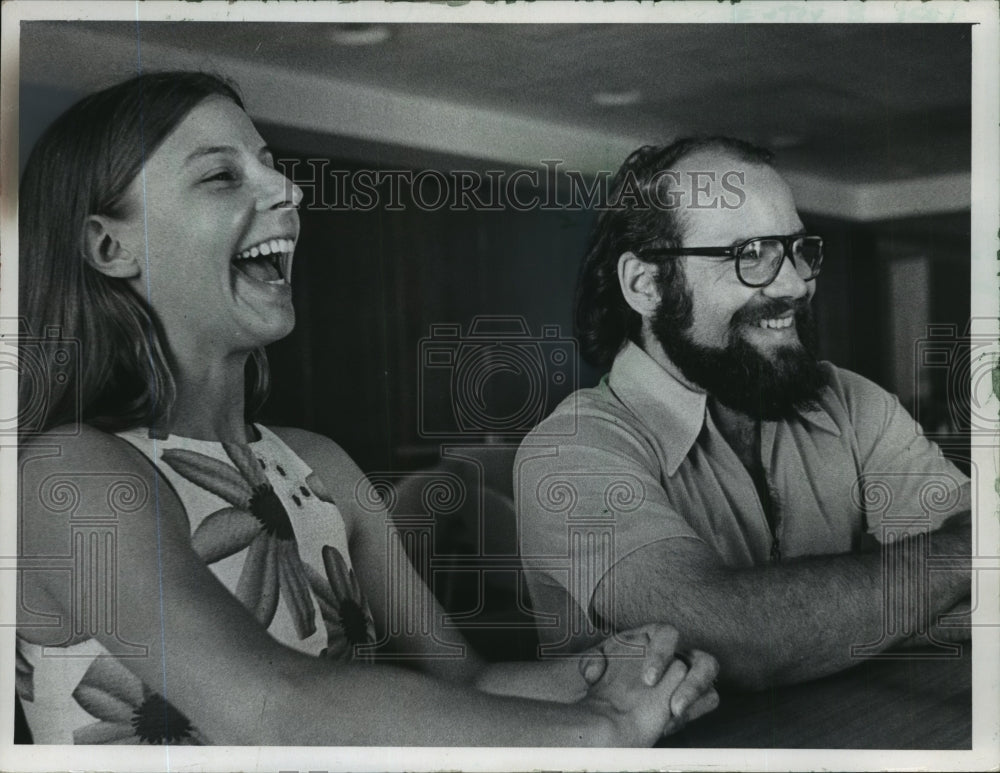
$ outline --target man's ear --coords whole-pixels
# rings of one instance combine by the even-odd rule
[[[106,276],[117,278],[132,278],[140,275],[140,267],[134,257],[122,244],[118,234],[119,224],[115,219],[101,215],[90,215],[86,221],[84,235],[84,249],[86,259],[91,266]]]
[[[623,296],[630,307],[643,317],[649,317],[656,311],[661,299],[656,280],[658,270],[656,265],[642,260],[631,251],[621,254],[618,263],[618,277]]]

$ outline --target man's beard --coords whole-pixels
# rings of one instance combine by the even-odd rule
[[[721,348],[705,346],[694,342],[689,335],[693,320],[692,303],[682,276],[676,276],[670,287],[662,288],[661,302],[651,321],[652,332],[668,356],[688,381],[706,390],[709,395],[724,405],[757,419],[774,420],[789,417],[797,411],[814,409],[826,380],[816,358],[816,325],[808,299],[768,299],[758,304],[745,306],[736,312],[730,321],[726,345]],[[775,349],[771,356],[765,356],[743,337],[743,328],[764,319],[775,318],[789,310],[793,311],[800,345],[788,345]]]

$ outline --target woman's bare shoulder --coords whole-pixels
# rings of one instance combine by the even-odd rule
[[[58,428],[24,440],[19,447],[18,482],[21,511],[75,516],[74,507],[88,510],[104,508],[112,512],[135,512],[150,501],[155,494],[161,502],[173,494],[167,487],[158,487],[156,469],[139,450],[121,438],[86,425],[76,427]],[[62,519],[46,517],[23,521],[21,525],[28,532],[34,527],[42,527]]]
[[[110,463],[126,467],[131,471],[143,467],[141,454],[128,443],[115,435],[84,424],[55,427],[46,432],[26,438],[19,445],[19,452],[22,457],[43,458],[50,460],[47,465],[66,468],[71,464],[88,468],[105,466]]]
[[[158,485],[156,470],[139,451],[124,440],[86,425],[78,428],[58,428],[23,441],[19,448],[18,481],[18,519],[19,559],[39,568],[21,574],[22,592],[32,608],[57,616],[68,623],[73,604],[73,586],[59,562],[38,561],[39,557],[75,555],[75,539],[81,537],[113,541],[114,565],[127,576],[142,571],[189,541],[186,513],[168,485]],[[23,625],[29,639],[61,636],[59,631],[29,630],[31,626]],[[91,604],[92,599],[83,599],[78,603]]]

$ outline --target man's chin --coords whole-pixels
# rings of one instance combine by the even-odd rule
[[[793,328],[785,341],[776,341],[774,335],[759,344],[756,331],[735,335],[725,349],[714,349],[676,340],[666,343],[664,350],[686,378],[704,389],[722,404],[758,419],[775,420],[791,417],[795,413],[815,407],[824,382],[823,373],[812,351],[803,345]]]
[[[702,388],[720,402],[755,418],[775,420],[816,405],[825,383],[825,373],[816,360],[816,339],[814,319],[807,298],[793,302],[773,302],[745,308],[731,319],[727,345],[721,348],[702,345],[692,341],[691,331],[693,320],[689,295],[673,286],[663,289],[663,299],[652,320],[651,331],[667,356],[689,382]],[[688,314],[679,318],[665,309],[688,308]],[[780,320],[777,326],[761,325],[763,319]]]

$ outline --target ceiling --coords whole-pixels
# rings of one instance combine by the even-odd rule
[[[332,41],[337,33],[371,34],[371,26],[318,23],[35,22],[23,23],[21,35],[21,82],[87,92],[135,72],[137,49],[149,68],[159,56],[203,68],[225,63],[239,81],[241,66],[297,74],[304,83],[335,82],[358,93],[389,93],[498,114],[628,143],[660,142],[689,133],[726,133],[773,146],[782,165],[826,179],[854,183],[882,183],[969,172],[971,124],[971,26],[963,24],[572,24],[388,24],[374,33],[389,37],[375,45],[342,45]],[[593,98],[600,91],[639,97],[634,104],[599,106]],[[295,124],[294,104],[284,114]],[[334,131],[346,131],[340,115]]]

